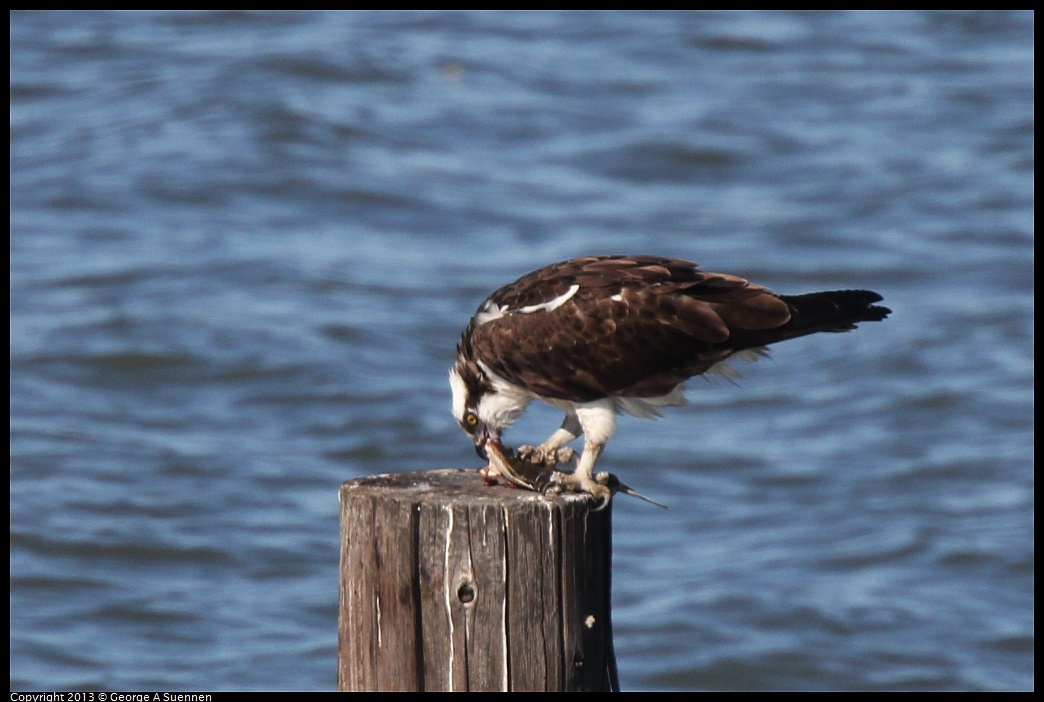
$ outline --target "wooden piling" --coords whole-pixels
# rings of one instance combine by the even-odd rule
[[[593,501],[578,495],[547,496],[502,485],[487,486],[475,470],[439,470],[362,478],[346,482],[341,489],[341,555],[338,690],[347,691],[606,691],[617,688],[610,613],[611,507],[595,512]]]

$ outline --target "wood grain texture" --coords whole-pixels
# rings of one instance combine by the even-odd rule
[[[609,690],[612,646],[609,613],[609,585],[611,508],[594,513],[591,500],[573,495],[551,497],[503,486],[486,486],[475,471],[443,470],[378,476],[349,481],[340,489],[342,530],[338,689],[346,691],[550,691]]]

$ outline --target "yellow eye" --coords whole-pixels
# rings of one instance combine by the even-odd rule
[[[476,415],[472,412],[467,412],[464,417],[464,423],[469,427],[475,427],[478,423],[478,419]]]

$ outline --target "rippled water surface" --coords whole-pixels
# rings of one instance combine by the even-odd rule
[[[1033,379],[1034,16],[1026,13],[259,13],[11,13],[11,689],[330,689],[335,686],[339,483],[366,474],[478,465],[450,414],[446,371],[463,324],[487,292],[546,262],[597,251],[678,255],[790,294],[845,286],[878,289],[895,313],[884,323],[783,344],[736,383],[694,380],[689,404],[656,423],[624,418],[601,464],[671,509],[620,499],[615,506],[614,618],[624,689],[1021,690],[1034,688]],[[558,424],[555,413],[535,407],[508,439],[533,441]]]

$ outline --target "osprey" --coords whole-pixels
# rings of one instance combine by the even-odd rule
[[[645,418],[659,417],[662,407],[685,404],[682,386],[690,376],[728,370],[718,365],[733,356],[752,358],[775,342],[820,332],[850,331],[860,322],[884,320],[891,310],[875,304],[883,297],[869,290],[838,290],[791,296],[776,294],[736,276],[702,271],[693,262],[662,257],[613,255],[577,258],[543,267],[496,291],[482,303],[463,332],[449,377],[453,396],[453,414],[483,457],[491,440],[500,448],[500,434],[518,418],[532,400],[539,399],[566,413],[561,426],[543,444],[518,448],[519,458],[551,468],[576,456],[565,444],[583,434],[584,448],[573,473],[554,473],[552,482],[564,489],[589,493],[607,504],[617,483],[607,474],[594,474],[595,463],[614,432],[619,411]]]

